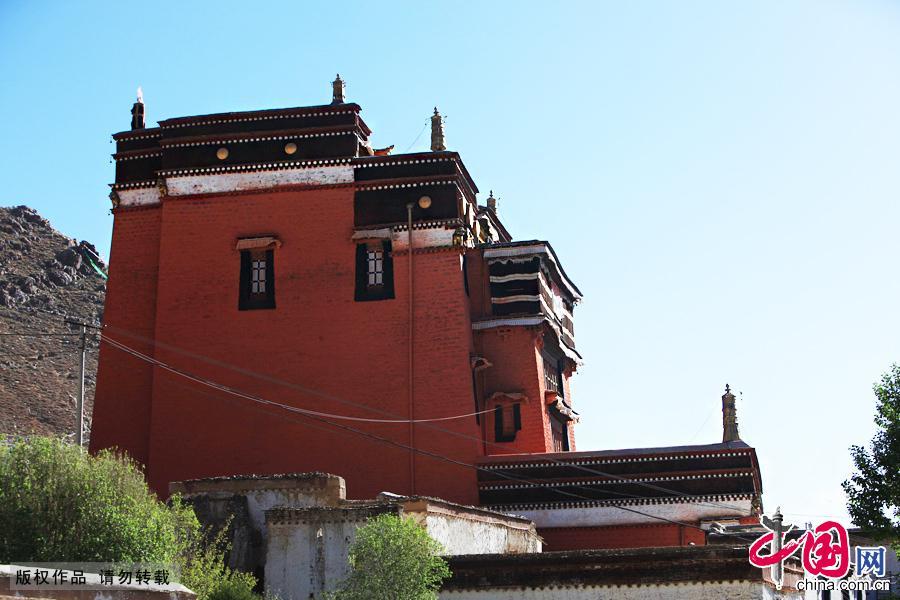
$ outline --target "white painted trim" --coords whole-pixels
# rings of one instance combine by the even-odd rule
[[[522,274],[513,274],[501,276],[490,276],[490,283],[502,283],[511,281],[522,280],[530,280],[539,278],[540,273],[524,273]]]
[[[491,297],[492,304],[503,304],[517,302],[536,302],[544,300],[538,295],[513,295],[515,296],[497,297]]]
[[[351,237],[351,240],[355,241],[362,240],[387,239],[391,239],[392,233],[390,228],[379,228],[377,229],[364,229],[356,230]]]
[[[293,169],[298,169],[349,164],[352,159],[348,158],[338,158],[334,159],[314,159],[310,160],[232,165],[226,165],[207,167],[191,167],[158,171],[159,175],[169,177],[177,177],[195,174],[205,174],[235,172],[248,172]]]
[[[452,246],[455,231],[455,227],[449,228],[443,225],[426,228],[419,228],[414,225],[412,238],[413,248],[415,249]],[[409,249],[409,239],[408,228],[404,226],[402,230],[398,228],[393,228],[392,239],[392,249],[394,252],[401,251],[405,251]]]
[[[353,182],[353,168],[349,166],[331,166],[314,168],[266,171],[207,174],[192,175],[166,178],[166,185],[169,196],[178,196],[252,190],[259,190],[286,185],[329,185]]]
[[[153,187],[126,189],[115,190],[115,194],[119,197],[119,207],[125,207],[144,206],[156,204],[160,203],[160,197],[158,188],[154,185]]]
[[[500,318],[474,322],[472,325],[473,330],[482,330],[494,328],[516,326],[532,326],[539,325],[545,321],[544,316],[535,316],[533,317],[522,317]]]

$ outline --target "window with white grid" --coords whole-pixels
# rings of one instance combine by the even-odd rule
[[[253,257],[251,264],[251,293],[256,294],[265,294],[266,290],[266,263],[265,256],[261,256],[259,257]]]
[[[367,283],[369,287],[380,286],[384,284],[384,255],[383,250],[379,249],[369,248],[367,251]]]

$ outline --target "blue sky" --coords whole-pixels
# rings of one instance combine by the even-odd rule
[[[185,115],[326,103],[336,71],[348,81],[348,99],[362,105],[376,146],[396,145],[396,152],[428,149],[428,132],[415,141],[435,104],[445,113],[448,148],[459,151],[481,189],[499,195],[501,215],[516,239],[548,238],[587,298],[576,312],[577,340],[586,363],[576,378],[576,401],[584,419],[576,431],[580,450],[711,442],[721,439],[720,396],[727,381],[741,395],[738,407],[742,437],[758,448],[764,476],[766,510],[780,506],[796,522],[846,515],[839,483],[850,473],[849,444],[867,442],[874,432],[872,383],[900,356],[900,200],[900,4],[888,1],[508,3],[272,2],[1,2],[0,7],[0,176],[3,205],[31,204],[68,235],[94,242],[107,254],[111,231],[107,184],[113,180],[109,134],[127,128],[136,86],[143,85],[149,121]]]

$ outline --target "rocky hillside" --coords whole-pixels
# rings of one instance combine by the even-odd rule
[[[87,242],[77,242],[58,232],[34,210],[24,206],[0,209],[0,434],[29,433],[75,435],[79,356],[77,336],[46,335],[72,332],[76,329],[66,323],[66,318],[98,323],[102,317],[105,294],[105,281],[88,259],[105,272],[106,267],[96,255],[96,249]],[[88,428],[92,412],[98,343],[94,334],[87,345],[85,412]]]

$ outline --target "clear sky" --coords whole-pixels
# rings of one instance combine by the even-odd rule
[[[107,184],[114,178],[109,134],[128,128],[136,86],[143,85],[149,122],[176,116],[327,103],[336,71],[348,81],[348,100],[361,104],[376,146],[396,145],[395,153],[428,149],[428,133],[420,134],[435,104],[445,113],[448,149],[459,151],[485,197],[491,188],[500,198],[500,214],[516,239],[548,238],[586,298],[576,312],[577,341],[586,363],[575,378],[579,450],[715,442],[721,439],[720,397],[727,381],[741,395],[738,406],[742,437],[760,452],[767,512],[779,505],[796,522],[846,515],[840,483],[850,472],[849,445],[868,442],[874,432],[872,384],[900,355],[900,4],[889,0],[732,2],[387,2],[42,2],[0,0],[0,205],[29,204],[69,235],[94,242],[107,254],[111,232]]]

